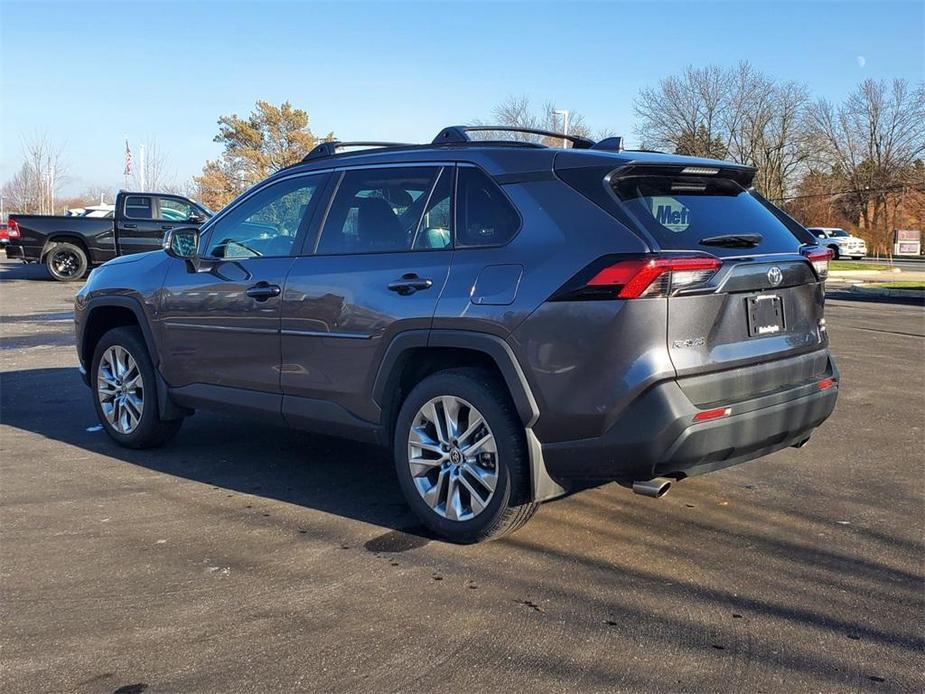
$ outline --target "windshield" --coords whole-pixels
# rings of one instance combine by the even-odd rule
[[[759,234],[763,238],[755,250],[763,253],[794,252],[801,243],[766,205],[737,183],[728,179],[685,176],[653,175],[640,175],[616,179],[613,183],[614,192],[641,226],[665,249],[680,250],[707,250],[712,253],[728,255],[733,249],[722,250],[714,246],[707,248],[699,242],[705,238],[728,235]]]
[[[831,237],[850,237],[850,234],[840,229],[836,229],[829,232]]]

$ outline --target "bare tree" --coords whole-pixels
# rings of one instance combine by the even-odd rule
[[[740,63],[732,74],[731,81],[730,106],[725,110],[726,118],[725,127],[728,133],[728,156],[735,161],[753,166],[758,169],[755,180],[755,186],[768,197],[774,199],[783,198],[795,185],[800,174],[805,172],[811,151],[808,144],[804,115],[809,99],[808,91],[805,85],[795,82],[778,83],[752,68],[749,63]]]
[[[672,75],[661,80],[655,88],[642,89],[635,102],[635,111],[640,121],[637,130],[644,147],[667,150],[697,156],[725,158],[730,145],[728,124],[732,120],[728,111],[732,106],[733,83],[730,73],[717,66],[698,68],[689,66],[679,75]]]
[[[149,191],[161,191],[165,186],[173,184],[173,176],[168,175],[169,159],[160,149],[156,138],[150,137],[143,143],[143,160],[140,151],[135,161],[137,165],[134,176],[137,188],[143,188]]]
[[[808,92],[804,85],[794,82],[779,83],[753,68],[749,63],[743,62],[733,68],[726,69],[716,66],[698,68],[688,67],[680,74],[666,77],[654,88],[643,89],[635,101],[635,111],[640,120],[638,132],[645,146],[689,155],[731,160],[758,168],[755,184],[767,197],[780,198],[794,185],[808,157],[803,116],[808,100]]]
[[[823,99],[816,101],[807,112],[807,121],[818,160],[832,167],[842,178],[863,227],[869,230],[875,243],[883,250],[889,243],[888,213],[891,196],[910,182],[916,171],[915,162],[925,154],[925,87],[922,83],[911,86],[904,80],[899,79],[892,82],[866,80],[838,107]]]
[[[475,121],[474,125],[496,125],[545,130],[555,132],[564,132],[564,117],[556,113],[557,107],[550,101],[546,101],[539,109],[535,109],[528,96],[510,96],[491,110],[491,122],[487,123],[480,120]],[[513,140],[540,143],[556,147],[561,146],[562,139],[526,133],[499,131],[491,131],[478,134],[483,139]],[[569,109],[568,134],[577,136],[590,137],[590,132],[582,115],[576,111]]]
[[[47,135],[39,134],[23,142],[24,162],[17,173],[3,185],[2,193],[10,211],[24,213],[54,214],[57,194],[66,175],[61,148],[51,143]]]

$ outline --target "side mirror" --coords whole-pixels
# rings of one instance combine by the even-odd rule
[[[826,237],[826,235],[822,233],[818,234],[817,233],[817,237],[821,239],[825,239]]]
[[[187,220],[188,223],[193,224],[202,224],[205,220],[204,216],[198,212],[194,211],[190,213],[190,214]]]
[[[197,256],[200,236],[198,227],[178,227],[178,228],[170,229],[165,232],[162,245],[168,255],[175,258],[187,260],[191,260]]]

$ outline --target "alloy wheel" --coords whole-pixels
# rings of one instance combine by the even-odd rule
[[[68,250],[59,250],[54,252],[51,263],[55,271],[59,276],[66,277],[73,277],[80,270],[81,264],[80,258],[75,252]]]
[[[408,440],[408,459],[413,483],[424,502],[437,514],[450,520],[465,521],[474,518],[488,506],[494,494],[498,480],[498,454],[494,436],[483,415],[467,401],[454,396],[440,396],[430,400],[419,409],[413,420]]]
[[[120,434],[130,434],[139,426],[144,408],[144,386],[142,376],[137,363],[130,353],[121,345],[113,345],[104,352],[99,362],[97,378],[97,393],[103,413],[111,427]]]

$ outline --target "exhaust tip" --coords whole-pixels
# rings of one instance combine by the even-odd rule
[[[650,480],[640,480],[633,482],[632,489],[634,493],[653,498],[660,498],[666,494],[671,488],[672,480],[667,478],[654,478]]]

